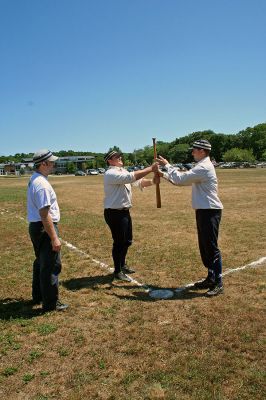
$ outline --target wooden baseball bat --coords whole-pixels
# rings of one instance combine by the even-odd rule
[[[156,183],[156,200],[157,208],[161,208],[161,199],[160,188],[159,183]],[[152,138],[153,142],[154,158],[155,160],[157,157],[156,142],[156,138]]]

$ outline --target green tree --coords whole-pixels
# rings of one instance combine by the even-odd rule
[[[67,165],[67,173],[68,173],[72,174],[76,172],[77,169],[75,164],[72,162],[68,162]]]
[[[171,162],[177,163],[181,163],[186,161],[188,156],[188,152],[189,146],[188,144],[177,144],[175,145],[169,149],[168,154],[168,156]]]
[[[252,152],[252,150],[248,149],[243,149],[233,148],[229,150],[223,155],[223,160],[227,162],[254,162],[255,160],[255,158]]]
[[[266,150],[262,153],[261,160],[262,161],[266,161]]]

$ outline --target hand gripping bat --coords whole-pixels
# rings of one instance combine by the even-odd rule
[[[156,183],[156,200],[157,208],[161,208],[161,199],[160,188],[159,183]],[[153,142],[154,158],[155,160],[157,157],[156,142],[156,138],[152,138]]]

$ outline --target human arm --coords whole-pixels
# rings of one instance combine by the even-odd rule
[[[148,187],[153,185],[153,180],[151,179],[147,179],[143,178],[142,180],[141,178],[141,187],[143,188]]]
[[[158,174],[158,163],[154,163],[152,166],[145,169],[151,172],[154,172],[154,176],[153,179],[140,178],[137,183],[136,181],[135,184],[136,185],[138,185],[141,189],[151,186],[156,183],[160,183],[160,178]],[[137,172],[142,172],[140,171],[134,171]],[[137,175],[140,176],[140,174]],[[150,169],[151,167],[151,171]],[[144,171],[143,169],[142,171]],[[134,185],[134,183],[132,184]]]
[[[134,175],[136,180],[138,180],[144,177],[150,173],[152,172],[156,173],[158,169],[158,165],[157,163],[153,163],[151,166],[147,167],[142,170],[134,171]]]
[[[168,161],[168,160],[160,156],[155,160],[159,163],[159,164],[165,167],[167,172],[163,172],[161,171],[159,172],[159,176],[164,178],[174,185],[185,186],[191,185],[192,183],[196,183],[204,181],[206,179],[205,174],[205,169],[201,167],[203,166],[198,165],[190,170],[185,172],[181,172],[176,168],[171,165]]]
[[[59,239],[55,230],[53,222],[50,214],[49,213],[49,206],[47,206],[39,210],[39,213],[45,230],[49,237],[50,237],[53,251],[58,252],[60,251],[61,247],[61,243]]]
[[[137,181],[141,179],[145,176],[154,171],[158,168],[158,164],[154,163],[153,165],[146,168],[142,170],[138,170],[133,172],[129,172],[124,169],[118,169],[112,168],[107,170],[104,177],[106,183],[112,185],[117,185],[132,184]]]

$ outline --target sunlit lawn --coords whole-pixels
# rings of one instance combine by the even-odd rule
[[[103,176],[71,177],[50,177],[58,197],[62,215],[60,230],[61,237],[88,255],[82,255],[64,246],[62,251],[63,269],[61,276],[61,298],[71,306],[65,313],[40,314],[39,309],[30,307],[31,291],[31,269],[33,254],[27,230],[25,206],[27,178],[0,178],[0,207],[1,301],[0,305],[1,321],[0,396],[4,399],[133,399],[217,399],[221,400],[264,399],[265,372],[264,368],[265,340],[265,264],[255,268],[248,268],[224,277],[225,295],[208,300],[202,292],[191,292],[165,300],[152,300],[145,288],[132,284],[113,286],[109,271],[95,263],[93,258],[111,266],[111,236],[103,218]],[[156,209],[154,186],[142,192],[134,189],[132,214],[134,230],[134,242],[127,261],[138,270],[133,276],[139,282],[155,288],[173,289],[204,277],[206,273],[201,263],[198,250],[194,212],[191,208],[191,187],[180,188],[161,182],[162,208]],[[266,169],[242,170],[217,170],[220,196],[225,207],[220,230],[220,245],[223,257],[224,269],[240,267],[266,256]]]

